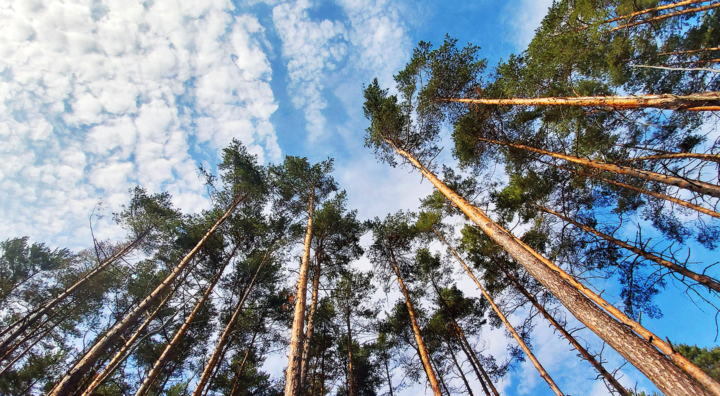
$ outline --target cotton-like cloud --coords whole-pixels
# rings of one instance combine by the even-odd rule
[[[154,192],[171,191],[185,210],[195,211],[208,205],[191,153],[207,151],[212,158],[233,138],[241,139],[262,160],[279,158],[280,151],[270,117],[277,108],[270,85],[272,71],[264,51],[264,29],[253,15],[237,15],[230,0],[191,1],[159,0],[151,2],[115,0],[63,2],[48,0],[18,0],[0,5],[0,104],[0,222],[0,238],[25,235],[56,244],[84,245],[87,240],[87,219],[98,199],[104,199],[113,208],[127,200],[127,189],[137,183]],[[120,235],[106,224],[99,231],[101,238]]]
[[[548,9],[552,4],[554,0],[514,0],[505,4],[505,14],[507,17],[506,22],[511,28],[507,30],[511,32],[509,36],[510,40],[516,45],[518,51],[524,50],[531,41],[535,34],[535,30],[539,27],[542,20],[547,14]]]
[[[290,95],[294,106],[299,109],[303,109],[307,125],[308,139],[312,142],[323,134],[326,124],[326,120],[322,112],[327,106],[327,102],[323,96],[325,73],[334,70],[337,64],[345,57],[347,50],[346,40],[347,33],[343,23],[327,20],[313,21],[310,17],[308,10],[311,6],[309,0],[301,0],[296,2],[281,4],[273,8],[273,19],[275,27],[282,42],[282,53],[287,62]]]

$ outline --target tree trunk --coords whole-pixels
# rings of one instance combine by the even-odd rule
[[[303,350],[303,328],[305,324],[305,312],[307,283],[307,279],[310,262],[310,254],[313,228],[314,200],[314,195],[311,195],[308,207],[308,221],[305,235],[304,244],[296,295],[295,307],[288,358],[288,365],[286,373],[286,379],[285,396],[301,396],[301,365]]]
[[[683,178],[665,175],[658,173],[596,161],[586,159],[548,151],[520,144],[500,142],[500,141],[482,138],[477,138],[481,141],[506,146],[550,156],[570,162],[579,164],[593,168],[634,177],[677,187],[718,198],[720,198],[720,186],[696,180],[688,180]]]
[[[636,16],[645,14],[679,7],[704,2],[709,0],[685,0],[660,6],[652,8],[645,9],[628,14],[605,20],[604,23],[610,23],[622,20],[628,20],[633,18]]]
[[[387,357],[386,356],[383,360],[387,377],[389,389],[389,394],[390,396],[394,396],[393,393],[393,387],[390,373],[388,363]]]
[[[469,396],[474,396],[474,395],[460,364],[459,363],[455,355],[451,345],[449,341],[446,340],[446,344],[451,355],[453,361],[458,370],[459,373],[463,381],[468,392]]]
[[[712,290],[720,292],[720,283],[711,277],[704,275],[698,274],[683,267],[677,264],[673,263],[658,256],[647,252],[628,243],[617,239],[609,235],[602,233],[591,227],[582,224],[550,209],[536,205],[533,205],[540,210],[553,215],[568,223],[572,224],[586,232],[597,236],[609,242],[632,252],[642,257],[652,261],[672,271],[694,280]]]
[[[313,287],[311,305],[307,323],[306,335],[303,344],[303,350],[301,364],[301,388],[304,390],[307,378],[307,372],[310,350],[313,334],[314,319],[318,303],[319,287],[321,271],[321,266],[319,257],[317,257],[316,269],[313,280]]]
[[[440,371],[437,367],[437,363],[432,361],[432,359],[430,359],[432,365],[434,365],[434,366],[433,370],[436,372],[441,384],[443,389],[444,389],[447,396],[451,396],[451,394],[444,380],[444,378]]]
[[[6,349],[0,358],[0,362],[5,360],[15,351],[21,346],[41,332],[43,327],[52,321],[55,317],[59,315],[60,311],[61,310],[57,310],[50,315],[35,327],[30,333],[25,336],[20,340]],[[62,320],[51,326],[52,327],[59,325],[62,321]],[[66,314],[63,318],[63,321],[66,317],[70,314]]]
[[[165,296],[158,306],[146,319],[113,357],[104,369],[96,375],[93,381],[82,394],[81,396],[89,396],[112,374],[129,355],[129,351],[154,319],[161,310],[174,294],[177,289],[182,285],[192,269],[188,269],[178,282],[175,288]]]
[[[402,279],[400,272],[394,257],[393,255],[392,260],[393,269],[396,274],[398,282],[404,297],[411,321],[412,326],[415,339],[418,346],[419,354],[425,371],[435,396],[442,396],[437,379],[431,365],[430,357],[421,335],[419,326],[417,322],[417,316],[412,304],[409,294]]]
[[[431,172],[421,164],[409,153],[396,147],[391,141],[387,141],[397,152],[411,163],[443,194],[456,205],[494,241],[502,247],[537,280],[551,292],[576,318],[599,336],[645,375],[664,393],[675,395],[707,395],[711,394],[653,347],[633,333],[632,329],[643,332],[653,344],[663,346],[663,352],[673,357],[674,361],[709,388],[719,389],[715,394],[720,395],[720,385],[675,351],[663,341],[652,338],[651,333],[605,301],[603,308],[611,310],[615,316],[624,316],[624,320],[634,326],[628,327],[616,321],[589,299],[586,295],[594,295],[595,302],[604,300],[575,280],[569,275],[513,236],[493,221],[479,208],[475,207],[444,184]]]
[[[617,391],[620,395],[627,396],[631,396],[629,392],[598,362],[592,354],[591,354],[548,312],[545,309],[519,282],[507,269],[501,267],[502,270],[511,281],[516,289],[549,321],[578,351],[587,361],[591,363],[594,367]]]
[[[220,360],[226,344],[229,340],[230,334],[235,323],[243,308],[245,302],[250,294],[260,272],[265,263],[270,259],[270,250],[268,250],[260,264],[259,264],[253,277],[247,287],[234,312],[224,330],[218,342],[211,358],[206,365],[193,393],[192,396],[200,396],[208,383],[217,363]]]
[[[161,355],[156,361],[136,392],[134,396],[144,396],[148,391],[150,387],[156,379],[165,365],[171,354],[179,344],[192,323],[204,304],[210,296],[215,286],[220,279],[224,270],[230,262],[238,247],[236,244],[231,253],[225,261],[218,272],[207,287],[205,292],[196,304],[193,310],[186,319],[182,326],[178,329],[170,343],[166,346]]]
[[[258,324],[255,329],[249,345],[243,360],[240,365],[236,374],[232,390],[231,391],[230,396],[236,395],[239,390],[240,380],[247,360],[250,352],[254,346],[254,344],[256,337],[259,332],[264,320],[265,314],[267,312],[267,308],[265,308],[259,319]]]
[[[32,349],[36,344],[43,340],[45,336],[51,332],[55,327],[57,325],[51,326],[47,329],[33,342],[24,350],[20,353],[1,370],[0,371],[0,376],[1,376]]]
[[[662,154],[646,156],[632,158],[625,160],[617,161],[620,162],[632,162],[653,160],[674,159],[697,159],[705,161],[720,162],[720,156],[713,154],[691,153],[671,153],[667,154]]]
[[[521,348],[526,354],[540,374],[542,378],[546,381],[555,394],[559,396],[563,396],[563,394],[548,373],[534,355],[527,345],[507,319],[486,290],[478,280],[456,251],[446,242],[453,254],[473,280],[482,294],[489,303],[494,311],[505,325],[508,330]]]
[[[88,372],[101,356],[110,346],[115,344],[124,332],[145,312],[157,301],[165,290],[175,280],[212,235],[225,221],[242,200],[242,198],[238,198],[208,231],[198,243],[179,263],[162,283],[119,323],[112,328],[103,338],[99,340],[57,385],[47,396],[69,396],[74,393],[79,380]]]
[[[720,213],[686,201],[673,197],[655,192],[631,185],[604,178],[591,174],[575,170],[550,163],[543,162],[558,169],[565,170],[579,175],[588,177],[621,187],[629,189],[645,195],[648,195],[657,198],[689,208],[699,212],[716,218],[720,218]]]
[[[642,20],[630,23],[623,25],[619,25],[615,27],[610,29],[610,31],[614,31],[639,25],[658,21],[690,13],[700,12],[720,7],[720,2],[716,2],[703,6],[673,12]]]
[[[481,98],[474,99],[466,98],[446,98],[437,100],[473,104],[519,106],[590,106],[609,107],[617,109],[627,109],[654,108],[672,110],[686,110],[701,111],[706,108],[710,111],[720,104],[720,92],[708,92],[691,95],[681,96],[668,94],[656,95],[621,96],[562,97],[528,98],[515,98],[503,99]]]
[[[666,56],[681,55],[697,53],[703,52],[718,51],[720,50],[720,47],[714,47],[710,48],[706,48],[694,50],[679,51],[673,52],[666,52],[660,53],[657,55],[662,56]]]
[[[345,316],[348,335],[348,359],[349,381],[349,396],[355,396],[356,392],[356,387],[354,379],[353,362],[353,343],[350,313],[348,308],[346,308]]]
[[[465,337],[464,333],[457,322],[454,317],[450,316],[453,329],[461,347],[468,358],[487,396],[490,396],[486,383],[486,380],[496,396],[499,396],[499,394],[487,375],[480,362],[472,351],[472,348]],[[442,296],[438,287],[433,278],[431,278],[431,283],[443,306],[443,308],[449,310],[447,303]],[[452,248],[442,236],[434,227],[433,230],[446,245],[452,250]]]
[[[110,265],[133,249],[143,238],[145,234],[143,234],[108,259],[103,262],[81,278],[55,298],[43,304],[41,308],[21,319],[24,323],[20,324],[14,331],[0,342],[0,353],[6,350],[11,343],[31,326],[76,290],[84,285],[89,281],[102,272]]]

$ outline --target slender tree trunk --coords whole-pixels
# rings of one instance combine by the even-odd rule
[[[632,162],[653,160],[674,159],[697,159],[705,161],[720,162],[720,156],[715,154],[689,153],[672,153],[668,154],[662,154],[638,157],[625,160],[617,161],[623,163],[628,162]]]
[[[522,338],[513,327],[486,290],[477,279],[456,251],[446,242],[453,254],[473,280],[482,294],[489,303],[494,311],[501,320],[521,348],[526,354],[540,374],[542,378],[546,381],[555,394],[559,396],[563,396],[563,394],[557,385],[534,355]]]
[[[410,154],[394,145],[391,141],[387,141],[397,152],[412,164],[442,193],[457,206],[493,240],[501,246],[537,280],[547,288],[576,318],[599,336],[651,380],[663,393],[675,395],[709,395],[711,394],[654,348],[631,331],[643,331],[649,337],[651,333],[606,302],[602,307],[609,310],[614,308],[613,315],[621,315],[634,327],[628,327],[616,321],[585,296],[593,294],[596,301],[605,301],[575,280],[569,275],[513,236],[497,224],[478,208],[473,206],[467,201],[444,184]],[[690,372],[706,386],[720,389],[718,384],[663,341],[650,338],[654,344],[668,346],[663,352],[667,353],[684,369]]]
[[[694,8],[684,9],[686,10],[677,11],[638,21],[630,23],[623,25],[619,25],[610,29],[610,31],[614,31],[639,25],[658,21],[690,13],[695,13],[704,11],[720,7],[720,2],[716,2],[710,4]]]
[[[441,373],[437,366],[437,363],[433,361],[430,359],[431,364],[435,367],[432,369],[436,372],[441,384],[443,389],[444,389],[447,396],[451,396],[451,394],[444,380],[444,376]]]
[[[616,165],[562,154],[515,143],[507,143],[495,140],[481,138],[477,138],[481,141],[515,148],[545,155],[597,169],[630,176],[654,182],[657,182],[720,198],[720,186],[696,180],[689,180],[679,177],[669,176],[654,172],[647,171],[629,167]]]
[[[472,350],[472,348],[465,337],[464,333],[457,322],[454,317],[450,316],[451,320],[451,324],[461,347],[467,356],[487,396],[490,396],[487,386],[484,381],[487,381],[496,396],[499,396],[499,394],[487,375],[479,360]],[[439,288],[433,278],[431,278],[431,283],[443,306],[443,308],[449,311],[449,307],[447,303],[440,292]],[[452,249],[447,242],[437,230],[434,227],[433,230],[448,247]],[[464,344],[467,344],[467,351]],[[481,369],[483,374],[479,373]],[[472,351],[472,357],[470,354]]]
[[[468,352],[468,348],[463,341],[456,331],[456,337],[458,340],[461,348],[465,354],[473,369],[481,385],[486,396],[491,396],[490,392],[487,385],[486,386],[486,381],[492,385],[488,378],[483,375],[484,369],[482,374],[479,369],[476,360],[475,362],[476,357],[472,351],[472,347]],[[500,396],[494,388],[495,392],[495,396]]]
[[[349,309],[346,307],[345,317],[348,337],[348,359],[349,381],[349,396],[355,396],[356,392],[356,388],[354,379],[353,362],[353,343],[352,332]]]
[[[45,336],[54,330],[55,326],[52,326],[47,329],[33,342],[24,350],[20,353],[1,370],[0,371],[0,376],[1,376],[31,350],[38,343],[43,340]]]
[[[109,347],[115,344],[124,332],[137,321],[139,317],[158,301],[165,291],[181,273],[207,241],[232,213],[243,199],[238,197],[227,210],[208,231],[198,243],[179,263],[162,283],[119,323],[112,328],[103,338],[99,340],[57,385],[47,396],[69,396],[74,393],[79,380],[86,374]]]
[[[256,326],[244,357],[237,371],[234,381],[233,387],[231,391],[230,396],[235,396],[239,390],[240,382],[244,368],[250,353],[253,348],[256,337],[260,330],[263,323],[267,308],[265,308],[262,313]]]
[[[693,50],[680,51],[659,53],[658,55],[663,56],[683,55],[703,52],[718,51],[720,50],[720,47],[713,47],[709,48],[705,48]]]
[[[55,317],[59,315],[60,311],[57,310],[48,316],[40,323],[28,334],[23,337],[23,338],[7,348],[0,358],[0,362],[4,361],[12,355],[17,349],[28,341],[35,337],[41,330],[44,326],[51,322]],[[70,313],[64,315],[62,320],[51,326],[52,327],[59,325]]]
[[[192,324],[195,318],[202,308],[204,304],[209,298],[215,286],[220,279],[222,274],[236,252],[238,245],[235,245],[231,253],[227,258],[214,278],[212,279],[205,292],[196,304],[193,310],[165,348],[160,356],[156,361],[136,392],[134,396],[144,396],[148,391],[150,387],[155,381],[168,360],[171,354],[180,343],[184,335]]]
[[[393,388],[392,381],[389,369],[388,361],[387,357],[383,358],[387,379],[389,388],[389,392],[390,396],[394,396],[393,392]]]
[[[640,15],[679,7],[704,2],[709,0],[685,0],[660,6],[641,10],[628,14],[605,20],[604,23],[610,23],[622,20],[628,20]]]
[[[259,264],[253,277],[247,287],[234,312],[224,330],[218,342],[211,358],[206,365],[193,393],[192,396],[200,396],[208,383],[217,363],[221,358],[225,346],[229,340],[230,334],[238,317],[242,311],[245,302],[250,294],[260,272],[265,263],[269,260],[270,254],[270,250],[268,250],[260,264]]]
[[[101,263],[96,267],[77,281],[71,286],[66,289],[59,295],[55,298],[43,304],[41,308],[23,319],[24,323],[20,324],[14,331],[0,342],[0,352],[4,351],[11,343],[31,326],[61,302],[63,301],[76,290],[84,285],[103,271],[118,259],[122,257],[134,248],[143,238],[145,234],[143,234],[120,250],[108,259]]]
[[[474,396],[474,395],[461,366],[458,361],[455,355],[451,345],[449,341],[447,340],[446,339],[446,344],[451,355],[453,361],[463,381],[468,392],[469,396]]]
[[[301,366],[303,350],[303,328],[305,324],[305,313],[307,282],[308,273],[310,262],[310,255],[313,227],[314,201],[314,195],[311,195],[308,207],[308,221],[305,235],[304,244],[296,296],[294,318],[291,333],[290,347],[288,357],[288,365],[286,373],[286,379],[285,396],[301,396]]]
[[[316,312],[318,302],[321,271],[321,266],[319,257],[317,257],[316,270],[313,279],[313,287],[311,305],[307,323],[306,335],[303,344],[303,350],[301,364],[301,388],[305,389],[305,385],[307,378],[307,371],[314,326],[314,319]]]
[[[578,351],[605,379],[610,384],[615,388],[620,395],[627,396],[631,396],[629,392],[598,362],[592,354],[591,354],[541,305],[519,282],[507,269],[501,267],[502,270],[511,281],[516,289],[558,330]]]
[[[683,267],[677,264],[673,263],[658,256],[647,252],[628,243],[617,239],[609,235],[602,233],[591,227],[582,224],[548,208],[535,205],[535,207],[542,211],[553,215],[568,223],[572,224],[586,232],[597,236],[615,245],[630,251],[642,257],[652,261],[672,271],[694,280],[712,290],[720,292],[720,283],[711,277],[704,275],[698,274]]]
[[[655,95],[619,96],[562,97],[526,98],[494,99],[490,98],[446,98],[438,100],[444,101],[474,104],[516,106],[592,106],[609,107],[617,109],[629,109],[654,108],[672,110],[686,110],[701,111],[707,107],[709,111],[720,104],[720,92],[707,92],[682,96],[667,94]]]
[[[397,277],[398,282],[404,297],[411,321],[414,335],[418,348],[419,354],[425,371],[433,391],[436,396],[442,396],[437,379],[431,365],[429,354],[421,335],[419,326],[417,322],[417,315],[412,304],[409,294],[402,279],[402,278],[393,254],[392,261],[393,269]]]
[[[579,175],[588,177],[624,188],[635,191],[642,194],[647,195],[686,207],[707,215],[717,218],[720,218],[720,213],[686,201],[678,199],[677,198],[655,192],[631,185],[604,178],[588,173],[583,172],[542,161],[545,163],[558,169],[565,170]]]
[[[111,376],[124,360],[130,355],[130,351],[135,343],[174,294],[177,289],[182,285],[192,269],[188,269],[183,275],[177,283],[176,287],[164,297],[157,307],[144,321],[127,341],[123,344],[103,370],[98,373],[88,387],[84,391],[81,396],[90,396],[107,378]]]

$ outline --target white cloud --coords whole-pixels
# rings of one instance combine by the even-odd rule
[[[87,242],[87,218],[98,199],[104,198],[114,210],[127,198],[127,189],[137,182],[152,191],[171,191],[185,210],[195,211],[208,205],[191,152],[211,148],[213,157],[236,136],[262,158],[278,159],[280,152],[270,118],[277,108],[269,82],[273,73],[264,51],[264,29],[253,15],[237,15],[230,0],[195,2],[160,0],[152,2],[110,0],[65,2],[50,0],[19,0],[0,4],[0,23],[4,28],[0,40],[0,158],[0,238],[25,235],[53,243],[80,246]],[[202,117],[197,124],[193,123],[194,115]]]
[[[514,0],[505,4],[505,12],[502,14],[507,16],[506,22],[510,27],[508,36],[517,47],[517,51],[523,51],[531,41],[535,34],[535,30],[539,27],[549,8],[552,4],[554,0]]]
[[[293,104],[297,109],[303,109],[307,124],[308,139],[312,142],[325,132],[326,120],[322,112],[327,107],[327,103],[322,94],[326,72],[334,70],[338,62],[344,59],[347,52],[347,47],[345,40],[347,33],[343,24],[325,19],[321,21],[312,21],[308,12],[311,5],[308,0],[302,0],[292,3],[284,3],[273,8],[273,21],[283,44],[282,49],[283,56],[287,61],[287,68],[290,81],[289,88]]]

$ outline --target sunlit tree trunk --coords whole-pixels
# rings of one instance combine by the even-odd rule
[[[549,156],[601,170],[634,177],[654,182],[661,183],[720,198],[720,186],[696,180],[688,180],[683,178],[665,175],[657,173],[634,168],[595,161],[536,148],[520,144],[503,142],[484,138],[477,138],[481,141],[510,147]]]
[[[355,379],[354,381],[353,358],[353,341],[351,324],[349,308],[346,307],[345,317],[348,337],[348,361],[349,383],[349,396],[355,396],[356,392]]]
[[[403,281],[397,264],[393,255],[392,260],[393,269],[397,277],[398,282],[404,297],[409,314],[414,335],[417,344],[420,357],[425,371],[434,394],[437,396],[442,396],[437,379],[431,365],[430,357],[421,335],[419,326],[417,322],[417,315],[412,304],[409,294]]]
[[[74,393],[81,378],[87,374],[97,361],[112,345],[116,344],[121,335],[138,320],[138,318],[160,299],[162,295],[205,244],[214,233],[227,219],[243,199],[237,198],[190,252],[184,257],[163,282],[134,309],[100,339],[81,359],[47,396],[68,396]]]
[[[653,160],[676,159],[680,160],[685,159],[697,159],[705,161],[720,162],[720,156],[715,154],[689,153],[669,153],[665,154],[660,154],[656,155],[644,156],[618,161],[619,162],[629,162],[648,161]]]
[[[683,206],[696,211],[716,218],[720,218],[720,213],[689,202],[674,197],[648,190],[642,188],[608,179],[591,174],[564,167],[550,163],[543,162],[558,169],[565,170],[579,175],[588,177],[634,191],[660,199]]]
[[[526,98],[506,98],[502,99],[482,98],[444,98],[439,100],[444,101],[474,104],[515,106],[591,106],[608,107],[618,109],[654,108],[672,110],[686,110],[701,111],[706,108],[711,111],[720,104],[720,92],[708,92],[681,96],[668,94],[656,95],[621,96],[562,97]]]
[[[695,13],[704,11],[720,7],[720,3],[715,2],[707,5],[673,12],[642,20],[630,23],[623,25],[619,25],[610,29],[610,31],[614,31],[639,25],[658,21],[674,17],[691,13]]]
[[[225,346],[229,340],[233,328],[239,316],[243,309],[244,304],[251,292],[261,270],[264,265],[270,258],[271,252],[268,250],[255,272],[242,297],[239,301],[230,319],[218,341],[216,346],[210,359],[206,365],[201,376],[196,385],[196,387],[191,396],[199,396],[203,394],[205,388],[209,381],[212,374],[224,351]]]
[[[437,366],[437,363],[432,361],[432,359],[430,359],[431,365],[434,366],[433,369],[439,379],[443,389],[444,389],[447,396],[451,396],[451,394],[444,380],[444,376],[441,373]]]
[[[684,267],[664,259],[656,255],[647,252],[628,243],[601,232],[593,228],[578,222],[548,208],[534,205],[540,210],[553,215],[581,229],[586,232],[597,236],[615,245],[630,251],[642,257],[652,261],[666,268],[683,276],[690,278],[712,290],[720,292],[720,283],[711,277],[693,272]]]
[[[388,139],[387,143],[412,164],[442,193],[457,206],[494,241],[506,251],[536,279],[542,284],[582,323],[599,336],[645,375],[664,393],[675,395],[708,395],[712,394],[692,379],[694,378],[720,396],[720,385],[670,347],[670,345],[658,339],[648,331],[581,284],[561,269],[520,241],[493,221],[481,210],[471,204],[448,187],[409,153],[399,148]],[[649,343],[638,337],[632,330],[642,334],[646,339],[662,348],[662,351],[672,357],[677,366],[671,362]],[[600,305],[633,327],[619,323],[591,301],[589,295]]]
[[[144,396],[156,379],[165,365],[171,354],[179,344],[190,326],[193,322],[205,303],[209,298],[215,286],[221,277],[224,270],[230,262],[236,251],[238,244],[233,249],[232,253],[228,256],[218,272],[207,287],[204,293],[196,304],[193,310],[189,315],[168,344],[163,351],[161,355],[156,361],[136,392],[134,396]]]
[[[510,280],[514,286],[540,313],[567,339],[587,361],[591,363],[596,370],[603,376],[608,383],[612,385],[619,394],[625,396],[630,396],[630,393],[599,363],[595,357],[591,354],[541,305],[519,282],[512,274],[504,268],[502,268],[503,271]]]
[[[307,282],[310,260],[314,206],[314,197],[311,195],[308,207],[308,221],[305,235],[303,252],[302,256],[296,295],[294,317],[291,333],[290,346],[288,357],[288,365],[286,373],[286,379],[285,396],[300,396],[301,392],[301,363],[303,356],[303,330],[305,323],[305,313]]]
[[[315,273],[313,279],[313,287],[311,303],[306,329],[306,334],[303,343],[303,351],[301,363],[301,387],[305,388],[307,377],[307,373],[311,343],[314,331],[314,320],[317,308],[319,293],[319,288],[321,272],[321,266],[319,256],[317,260]]]
[[[604,23],[610,23],[622,20],[627,20],[637,16],[645,14],[679,7],[709,1],[707,0],[686,0],[677,2],[659,6],[657,7],[644,9],[624,15],[609,19],[605,20]]]

